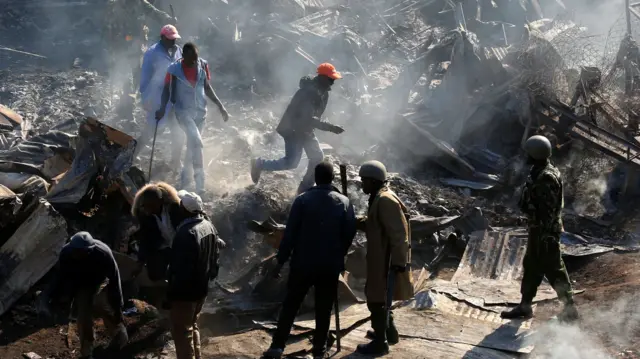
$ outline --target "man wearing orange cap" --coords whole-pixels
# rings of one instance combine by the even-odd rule
[[[299,194],[313,186],[313,168],[324,159],[324,154],[314,133],[315,129],[339,134],[345,131],[339,126],[324,122],[320,119],[327,105],[331,88],[335,80],[343,78],[331,63],[321,63],[317,69],[317,76],[313,77],[307,76],[301,78],[299,88],[284,113],[276,130],[283,138],[285,142],[285,156],[277,160],[251,159],[251,175],[254,183],[258,183],[262,171],[275,171],[290,170],[296,168],[299,164],[303,149],[309,160],[307,171],[298,189]]]
[[[153,45],[145,52],[142,65],[139,88],[142,105],[146,113],[146,124],[141,136],[137,140],[137,145],[134,156],[138,155],[139,151],[150,142],[158,125],[159,133],[162,133],[167,124],[170,128],[172,136],[171,167],[176,169],[180,167],[180,159],[185,141],[184,131],[180,128],[172,110],[172,103],[167,104],[165,110],[166,115],[159,120],[155,119],[155,114],[161,104],[161,98],[164,87],[164,82],[168,67],[182,57],[182,49],[176,45],[176,40],[181,38],[175,26],[168,24],[161,28],[159,41]]]

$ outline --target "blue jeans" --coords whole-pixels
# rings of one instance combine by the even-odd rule
[[[187,147],[181,175],[181,189],[184,189],[190,185],[192,179],[195,179],[196,191],[200,192],[204,190],[205,175],[203,165],[204,163],[203,154],[202,131],[204,126],[206,114],[203,116],[199,115],[195,116],[191,113],[184,113],[176,112],[178,122],[185,132],[187,140]]]
[[[160,121],[156,121],[155,116],[155,111],[150,111],[146,113],[146,124],[141,135],[137,140],[137,145],[134,151],[134,157],[138,156],[140,152],[146,145],[151,144],[157,125],[158,127],[157,134],[159,135],[163,133],[166,127],[169,127],[171,134],[171,155],[170,164],[174,169],[180,165],[180,159],[185,142],[185,137],[184,132],[180,126],[171,107],[167,104],[167,111],[165,117]]]
[[[302,155],[303,149],[309,159],[307,170],[302,182],[301,187],[305,187],[303,191],[313,186],[314,182],[314,176],[315,166],[324,159],[324,154],[320,146],[319,142],[314,134],[308,135],[296,135],[283,137],[285,141],[285,156],[277,160],[261,160],[261,169],[264,171],[278,171],[295,169],[299,165]]]

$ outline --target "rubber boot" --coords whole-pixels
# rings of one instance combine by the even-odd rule
[[[251,170],[251,177],[254,184],[258,183],[260,179],[262,171],[262,163],[260,159],[259,158],[257,159],[252,159],[250,164]]]
[[[390,345],[394,345],[398,343],[399,341],[399,334],[394,322],[393,313],[393,312],[390,313],[389,322],[389,326],[386,330],[386,334],[388,343]],[[366,336],[367,338],[371,339],[375,339],[375,331],[373,330],[368,330]]]
[[[389,353],[389,346],[386,339],[386,312],[384,304],[383,305],[370,306],[372,327],[375,333],[375,338],[370,343],[358,345],[356,351],[360,354],[370,356],[381,356]]]
[[[114,335],[109,344],[108,349],[114,351],[119,351],[128,343],[129,339],[127,331],[124,324],[119,324]]]
[[[267,359],[279,359],[282,357],[284,350],[279,348],[269,348],[268,350],[264,352],[262,358]]]
[[[204,194],[205,190],[205,176],[204,169],[200,168],[194,171],[195,188],[196,192],[197,193],[201,196]]]
[[[572,300],[571,302],[566,303],[563,310],[557,317],[559,321],[567,323],[573,322],[579,319],[579,314],[575,305]]]
[[[501,314],[501,318],[506,319],[529,319],[533,317],[533,313],[532,308],[530,302],[522,301],[520,304],[509,311],[503,311]]]

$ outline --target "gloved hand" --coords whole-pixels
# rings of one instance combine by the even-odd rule
[[[216,240],[218,245],[220,249],[222,249],[226,248],[226,242],[224,242],[221,238],[217,238]]]
[[[155,113],[155,118],[158,122],[159,121],[164,117],[165,113],[164,107],[163,109],[157,110]]]
[[[407,269],[406,266],[391,265],[390,270],[395,272],[398,273],[404,273],[406,270]]]
[[[220,111],[224,122],[227,122],[229,120],[230,116],[226,109],[222,108],[221,107]]]
[[[333,125],[329,132],[331,132],[335,134],[340,134],[344,132],[345,130],[341,126]]]

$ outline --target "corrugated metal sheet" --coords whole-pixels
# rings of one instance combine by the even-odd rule
[[[484,48],[485,56],[488,58],[494,57],[498,60],[502,62],[503,60],[509,52],[509,47],[486,47]]]
[[[467,247],[459,266],[452,279],[452,282],[461,281],[466,279],[481,278],[503,280],[520,280],[522,277],[522,262],[526,248],[527,232],[524,228],[508,227],[510,228],[494,228],[490,230],[474,232],[470,237]]]
[[[324,0],[302,0],[301,2],[308,8],[310,7],[315,8],[323,8],[327,7]],[[333,5],[333,1],[327,1],[330,3],[329,6]]]
[[[414,300],[408,306],[415,309],[420,310],[430,309],[437,310],[447,313],[488,322],[501,324],[505,321],[500,317],[500,312],[508,307],[498,305],[489,307],[475,306],[471,305],[467,302],[462,300],[458,300],[446,293],[438,291],[437,285],[431,290],[423,291],[417,294]],[[529,329],[531,326],[531,320],[520,323],[523,329]]]
[[[401,336],[431,340],[436,340],[478,346],[517,353],[530,353],[533,348],[525,344],[524,340],[526,329],[521,327],[517,322],[494,323],[467,317],[449,314],[436,310],[415,310],[408,307],[394,311],[395,322]]]

